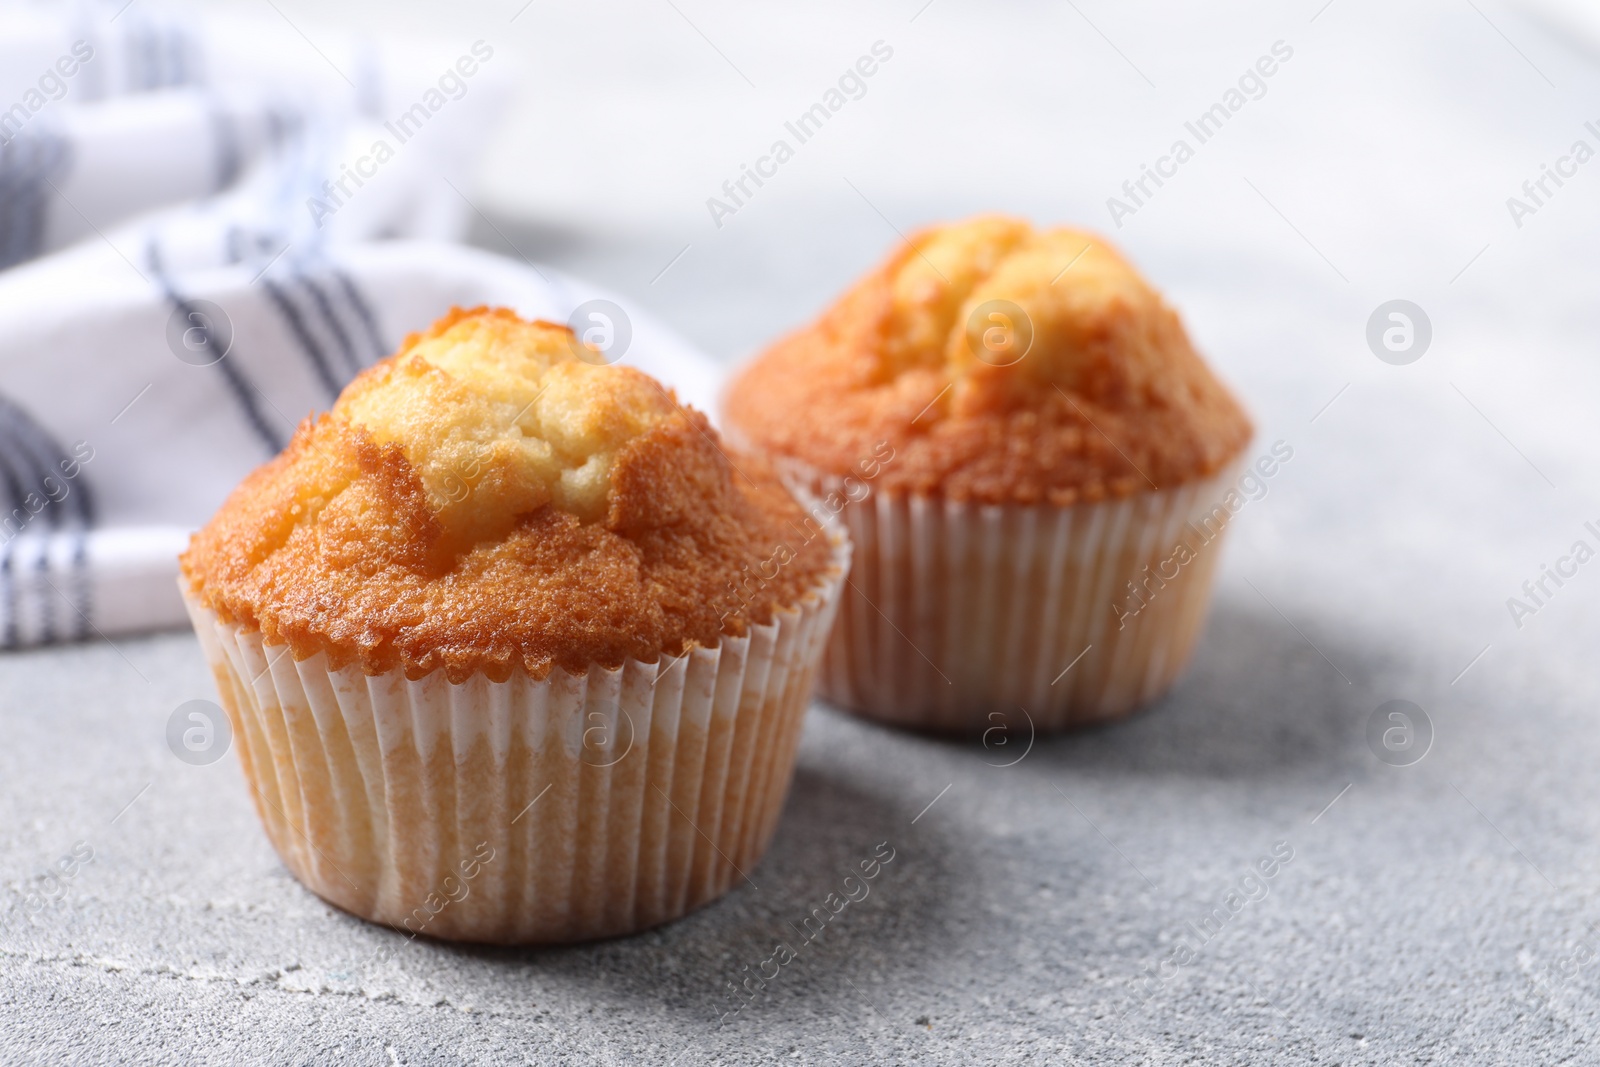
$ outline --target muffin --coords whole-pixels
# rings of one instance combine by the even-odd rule
[[[426,936],[503,943],[560,942],[623,934],[676,918],[723,893],[759,860],[771,836],[791,778],[798,733],[849,560],[838,530],[804,525],[805,513],[770,466],[753,457],[728,458],[709,422],[645,374],[594,358],[564,327],[484,308],[454,311],[349,384],[330,412],[303,421],[286,450],[243,481],[182,555],[181,589],[221,692],[257,811],[282,862],[313,892],[350,913]]]
[[[769,456],[792,481],[819,495],[812,526],[838,515],[850,532],[856,556],[818,686],[827,700],[877,720],[938,730],[1060,728],[1120,717],[1166,690],[1183,666],[1199,634],[1223,530],[1243,500],[1229,490],[1253,431],[1244,411],[1197,354],[1174,311],[1102,237],[1063,228],[1037,230],[1021,220],[985,217],[920,233],[846,293],[814,323],[778,341],[738,375],[725,397],[729,438]]]

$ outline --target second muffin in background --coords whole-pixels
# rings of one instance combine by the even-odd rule
[[[1064,228],[1039,231],[1017,219],[986,217],[917,234],[809,326],[779,341],[741,373],[728,391],[725,415],[731,438],[768,455],[844,520],[854,543],[855,561],[821,675],[821,696],[867,716],[908,726],[964,732],[1020,721],[1019,708],[1041,729],[1084,724],[1123,715],[1165,691],[1184,664],[1196,640],[1230,507],[1224,502],[1252,428],[1243,410],[1197,355],[1174,311],[1107,243],[1092,235]]]

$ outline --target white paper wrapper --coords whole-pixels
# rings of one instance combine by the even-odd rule
[[[260,633],[223,622],[184,591],[190,614],[219,686],[256,807],[275,849],[295,876],[318,895],[355,915],[433,937],[503,943],[563,942],[623,934],[672,920],[719,896],[753,867],[770,841],[790,783],[800,728],[850,557],[849,545],[835,534],[834,572],[796,609],[777,613],[773,623],[679,658],[571,674],[558,668],[540,682],[518,672],[501,684],[480,675],[454,686],[438,671],[411,682],[399,671],[369,677],[356,665],[330,671],[324,654],[296,663],[283,646],[265,647]]]
[[[1229,511],[1221,505],[1241,470],[1237,462],[1213,478],[1172,489],[1079,506],[977,506],[874,491],[837,511],[854,545],[854,563],[819,680],[820,697],[868,717],[909,727],[962,732],[1004,727],[1020,738],[1025,729],[1052,730],[1099,722],[1127,714],[1166,691],[1185,664],[1199,633]],[[788,475],[835,503],[844,495],[844,485],[789,466]],[[1178,564],[1173,553],[1179,541],[1193,547],[1192,558]],[[1149,581],[1136,596],[1127,585]]]

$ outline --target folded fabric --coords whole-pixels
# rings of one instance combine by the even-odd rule
[[[490,41],[470,41],[442,51],[328,39],[311,48],[292,28],[218,18],[176,20],[99,4],[66,10],[0,3],[0,268],[0,367],[0,648],[185,625],[175,562],[188,537],[248,472],[284,447],[299,420],[330,405],[346,381],[453,306],[505,305],[524,315],[573,324],[613,360],[634,364],[675,387],[681,400],[709,411],[717,383],[715,364],[615,297],[555,271],[451,244],[474,209],[461,191],[505,89]]]
[[[466,40],[438,47],[317,32],[316,43],[285,18],[166,12],[144,0],[62,6],[0,0],[0,268],[58,249],[148,211],[221,193],[262,163],[274,176],[254,183],[250,198],[277,227],[313,228],[332,241],[402,235],[455,237],[471,209],[460,195],[513,77],[491,40]],[[379,141],[388,143],[381,164],[371,157]]]

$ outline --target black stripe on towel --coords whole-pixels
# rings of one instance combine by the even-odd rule
[[[34,258],[43,251],[48,216],[47,201],[53,190],[50,183],[59,181],[71,165],[71,144],[62,136],[47,129],[27,128],[0,145],[0,270]]]
[[[210,124],[213,136],[213,193],[224,191],[234,184],[242,170],[242,155],[237,118],[227,104],[220,104],[213,107],[210,113]]]
[[[33,451],[19,440],[27,414],[16,404],[0,396],[0,461],[7,467],[8,505],[5,517],[7,521],[22,520],[14,532],[8,525],[5,529],[4,559],[0,561],[0,580],[5,586],[6,621],[0,641],[13,648],[21,642],[19,619],[21,599],[18,589],[22,556],[17,546],[41,542],[44,546],[34,568],[47,574],[49,537],[40,529],[39,516],[45,516],[44,526],[52,526],[57,516],[48,515],[53,506],[45,492],[42,473]],[[40,596],[43,640],[53,639],[53,603]],[[27,506],[26,500],[32,494],[45,501],[37,514]]]
[[[0,484],[4,487],[5,497],[0,503],[5,509],[0,515],[0,648],[16,647],[19,640],[17,620],[18,600],[13,569],[12,546],[16,538],[24,532],[32,517],[23,502],[27,492],[23,487],[26,481],[12,467],[12,458],[0,447]],[[17,522],[17,511],[21,512],[21,522]],[[13,531],[10,523],[17,523]]]
[[[74,638],[86,639],[91,629],[94,608],[92,594],[93,584],[89,566],[87,549],[89,526],[78,526],[72,533],[73,541],[71,561],[75,587],[73,591],[80,607],[81,615],[74,615]]]
[[[40,547],[31,569],[38,575],[35,586],[40,619],[40,641],[47,643],[55,640],[55,599],[44,594],[49,575],[51,536],[66,520],[60,505],[71,499],[71,493],[60,502],[50,498],[45,481],[52,473],[53,464],[48,455],[41,455],[33,430],[38,429],[21,407],[0,396],[0,449],[9,464],[22,475],[23,495],[18,501],[23,513],[30,515],[28,524],[15,539],[16,544],[36,544]],[[38,513],[32,515],[23,500],[29,495],[35,495],[44,501]],[[18,551],[13,564],[14,573],[20,574],[21,555]]]
[[[263,278],[262,282],[274,306],[310,364],[316,376],[327,392],[330,402],[336,399],[342,387],[340,376],[336,374],[320,344],[310,331],[303,315],[283,287],[271,280]]]
[[[0,457],[6,468],[5,484],[10,502],[6,514],[9,518],[16,508],[31,516],[24,501],[28,493],[37,493],[46,500],[39,513],[44,519],[45,530],[34,529],[41,548],[34,566],[42,584],[48,581],[55,533],[70,532],[74,540],[67,591],[56,587],[74,609],[66,618],[72,637],[84,637],[89,629],[89,578],[86,571],[86,532],[95,519],[94,495],[82,466],[71,479],[64,473],[77,461],[50,432],[15,401],[0,395]],[[38,590],[43,642],[56,640],[56,597],[46,594],[42,585]],[[7,636],[15,642],[16,596],[12,588],[7,603]],[[7,545],[6,568],[14,581],[16,564]],[[65,491],[60,499],[51,498],[48,482],[52,481]]]
[[[296,274],[293,279],[310,297],[314,306],[333,337],[340,352],[345,368],[341,378],[341,387],[362,370],[362,364],[353,347],[350,333],[338,316],[326,290],[316,277],[310,274]]]
[[[219,370],[228,389],[242,410],[250,427],[270,455],[274,455],[286,445],[287,439],[267,416],[260,403],[260,392],[247,378],[232,350],[228,355],[213,365]],[[197,311],[193,302],[178,292],[174,284],[165,272],[156,239],[152,238],[147,245],[146,258],[151,269],[168,302],[187,319]],[[238,343],[237,334],[234,339],[235,349]]]
[[[17,623],[17,597],[12,562],[12,541],[0,542],[0,612],[3,612],[3,620],[0,620],[0,648],[16,648],[19,642],[19,633]]]
[[[390,349],[383,339],[370,303],[353,278],[341,267],[334,266],[333,276],[348,304],[355,310],[370,348],[370,354],[360,362],[364,368],[389,354]]]

